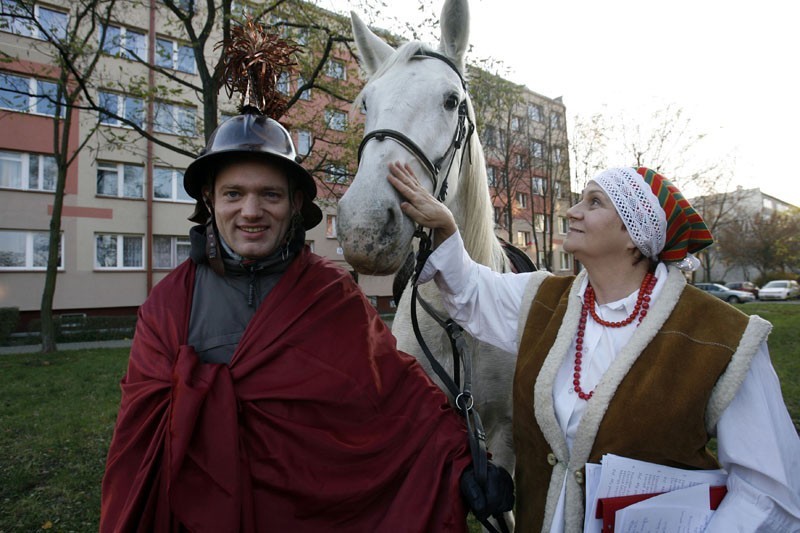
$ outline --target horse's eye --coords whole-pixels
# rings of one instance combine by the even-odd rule
[[[450,110],[456,109],[459,103],[458,95],[454,94],[447,95],[445,102],[445,109]]]

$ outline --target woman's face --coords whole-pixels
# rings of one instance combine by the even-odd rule
[[[635,247],[614,205],[602,188],[591,180],[583,191],[580,201],[567,211],[567,216],[569,220],[569,230],[563,245],[564,250],[572,254],[585,265],[590,266],[592,261],[606,258],[626,260]]]

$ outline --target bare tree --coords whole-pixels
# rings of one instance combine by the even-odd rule
[[[56,329],[53,313],[53,304],[60,261],[61,219],[68,170],[92,136],[94,129],[79,140],[77,146],[70,143],[71,133],[75,126],[82,103],[83,88],[75,80],[91,77],[95,73],[101,50],[95,45],[98,31],[103,32],[115,5],[115,0],[82,0],[73,2],[67,23],[63,25],[60,21],[46,20],[36,16],[35,3],[27,0],[19,0],[13,3],[3,3],[3,20],[12,26],[14,31],[25,34],[36,35],[43,39],[39,50],[51,58],[53,81],[50,85],[36,85],[44,89],[40,93],[26,95],[44,103],[47,113],[53,116],[53,153],[56,169],[55,189],[49,229],[47,265],[40,309],[41,321],[41,351],[47,353],[57,351]]]

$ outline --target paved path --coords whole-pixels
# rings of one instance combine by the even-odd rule
[[[78,350],[98,348],[115,348],[130,347],[131,343],[130,339],[124,340],[113,340],[89,342],[58,343],[58,351]],[[6,346],[0,346],[0,355],[13,354],[35,353],[40,351],[41,345],[38,344],[34,345]]]

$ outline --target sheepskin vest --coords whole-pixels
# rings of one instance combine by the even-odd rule
[[[765,340],[771,326],[757,317],[751,317],[687,284],[678,270],[672,269],[659,299],[599,383],[578,428],[572,450],[568,450],[553,409],[552,382],[576,333],[580,305],[576,294],[582,278],[548,277],[534,282],[533,297],[521,337],[514,384],[514,443],[516,455],[517,527],[520,531],[549,530],[562,485],[567,482],[565,531],[582,531],[584,502],[584,474],[586,462],[599,463],[603,454],[610,453],[679,468],[694,469],[718,468],[718,464],[706,447],[719,417],[735,395],[761,342]]]

